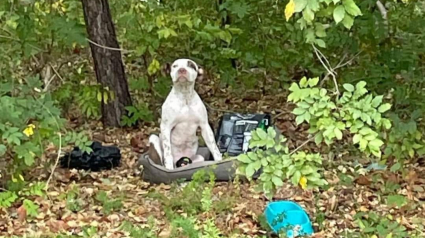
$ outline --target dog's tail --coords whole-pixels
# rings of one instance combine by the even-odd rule
[[[157,164],[163,165],[162,146],[161,148],[160,140],[158,136],[153,134],[154,135],[150,135],[149,140],[149,153],[148,151],[149,158]]]

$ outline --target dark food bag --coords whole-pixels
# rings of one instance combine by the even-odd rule
[[[121,158],[120,149],[114,146],[102,146],[100,142],[93,142],[90,147],[94,150],[90,154],[80,151],[79,147],[75,147],[71,153],[66,153],[60,160],[60,164],[62,168],[70,168],[81,169],[85,170],[98,171],[106,169],[108,170],[119,166]]]
[[[236,156],[243,153],[245,148],[247,144],[244,145],[244,139],[248,133],[259,127],[263,128],[265,130],[271,126],[271,116],[268,114],[247,114],[231,113],[227,113],[222,116],[219,123],[219,126],[216,133],[216,139],[219,149],[222,154],[227,152],[229,156]]]

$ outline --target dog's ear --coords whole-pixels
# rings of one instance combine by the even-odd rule
[[[168,76],[170,74],[171,70],[171,64],[167,62],[168,63],[163,64],[161,68],[161,72],[163,75],[164,76]]]
[[[198,70],[197,81],[202,81],[204,77],[205,73],[203,68],[200,66],[198,66]]]

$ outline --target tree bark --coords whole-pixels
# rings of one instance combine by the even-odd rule
[[[126,111],[125,107],[132,105],[130,94],[121,55],[121,51],[117,50],[119,46],[116,36],[115,30],[110,11],[108,0],[81,0],[83,8],[86,27],[89,38],[93,42],[89,42],[91,49],[97,81],[101,84],[102,88],[107,87],[116,95],[112,101],[109,96],[106,104],[104,101],[102,92],[102,119],[104,126],[111,126],[115,127],[120,126],[121,117]]]

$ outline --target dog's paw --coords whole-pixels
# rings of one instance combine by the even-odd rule
[[[222,154],[219,153],[215,155],[214,158],[216,161],[220,161],[223,160]]]

